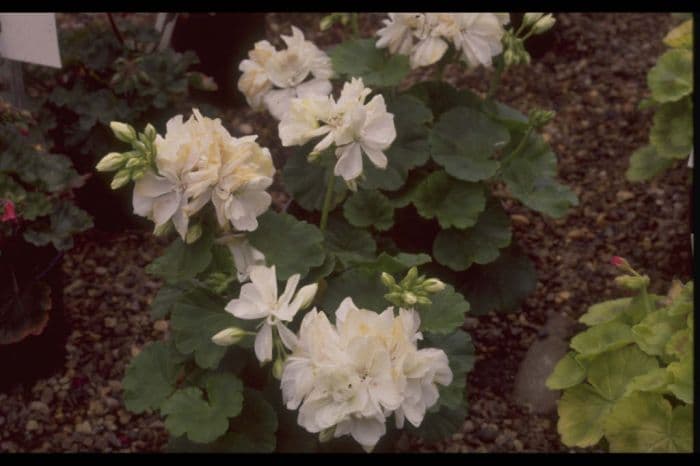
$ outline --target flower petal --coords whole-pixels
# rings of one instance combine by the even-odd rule
[[[272,360],[272,348],[273,346],[271,326],[266,323],[265,322],[257,334],[255,339],[254,348],[256,356],[261,363]]]
[[[337,149],[336,154],[339,158],[334,168],[334,174],[343,177],[346,181],[350,181],[360,176],[362,172],[362,164],[361,147],[359,143],[352,143]]]

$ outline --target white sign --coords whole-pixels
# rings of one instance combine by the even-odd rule
[[[0,57],[20,61],[59,68],[61,67],[61,61],[54,13],[0,13]]]

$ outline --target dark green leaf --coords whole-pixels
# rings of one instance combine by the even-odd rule
[[[447,285],[444,290],[429,297],[432,303],[429,305],[417,305],[421,319],[421,330],[427,332],[442,334],[450,333],[464,324],[464,315],[469,309],[469,304],[460,293],[456,292],[451,285]]]
[[[211,251],[213,243],[213,235],[206,228],[201,237],[193,244],[186,244],[178,237],[166,250],[164,254],[152,262],[146,269],[148,273],[159,277],[170,283],[189,280],[196,277],[199,273],[204,271],[209,265],[212,259],[212,255]]]
[[[693,123],[692,102],[690,97],[684,97],[681,101],[662,104],[655,114],[653,120],[653,125],[650,134],[650,141],[654,146],[658,155],[665,158],[674,159],[683,159],[689,156],[693,143]]]
[[[362,190],[353,194],[343,205],[343,210],[345,217],[352,225],[363,228],[373,226],[376,230],[383,231],[388,229],[393,225],[394,219],[394,209],[389,200],[382,194],[378,191],[372,191]]]
[[[366,86],[387,87],[397,86],[410,70],[408,57],[401,55],[395,55],[387,56],[386,51],[376,48],[374,39],[357,39],[341,43],[329,51],[335,72],[348,78],[356,77],[361,78]]]
[[[484,210],[486,203],[483,186],[478,183],[469,183],[452,178],[443,171],[436,171],[423,179],[413,195],[413,202],[419,214],[425,218],[431,219],[436,217],[442,228],[454,227],[461,229],[470,227],[475,224],[480,213]]]
[[[322,156],[315,163],[310,163],[306,157],[311,150],[311,146],[303,146],[300,150],[288,158],[282,171],[282,179],[287,191],[291,194],[295,201],[305,209],[311,211],[321,211],[325,196],[328,174],[328,170],[332,170],[337,158],[333,156]],[[334,177],[334,193],[331,204],[331,210],[335,208],[344,197],[347,191],[346,183],[339,177]],[[368,168],[372,164],[366,164]]]
[[[376,249],[376,244],[368,231],[353,227],[340,218],[329,218],[328,228],[325,233],[326,240],[325,244],[328,252],[333,255],[344,265],[351,261],[357,262],[370,260],[374,258]]]

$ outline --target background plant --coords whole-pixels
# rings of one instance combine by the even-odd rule
[[[590,328],[573,337],[570,345],[572,349],[557,365],[547,381],[547,386],[554,390],[564,390],[558,405],[559,421],[557,426],[563,443],[569,446],[587,447],[597,445],[602,438],[612,452],[691,452],[693,448],[693,336],[694,330],[693,281],[684,284],[674,281],[666,297],[648,293],[649,276],[637,274],[624,259],[614,258],[615,263],[625,274],[615,278],[618,284],[635,292],[634,296],[610,300],[593,305],[579,320]]]
[[[640,103],[640,108],[653,108],[655,112],[649,139],[650,144],[637,150],[632,154],[626,176],[629,181],[641,181],[648,180],[667,170],[679,160],[685,160],[692,151],[693,143],[693,21],[692,17],[670,31],[663,41],[670,49],[660,56],[647,75],[647,82],[652,96]]]

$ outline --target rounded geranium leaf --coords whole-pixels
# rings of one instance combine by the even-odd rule
[[[482,264],[490,263],[498,257],[500,249],[509,245],[511,240],[510,220],[498,203],[491,201],[480,215],[476,224],[471,228],[464,230],[450,229],[440,231],[433,244],[433,255],[438,262],[456,271],[462,271],[468,269],[473,263]]]
[[[432,159],[445,168],[450,175],[462,180],[474,182],[490,178],[496,173],[499,167],[499,162],[491,158],[497,147],[501,147],[508,143],[510,136],[506,127],[491,119],[481,112],[472,108],[464,107],[456,107],[443,114],[431,132],[429,140]]]
[[[388,230],[393,225],[394,219],[394,209],[391,203],[384,195],[377,191],[372,191],[362,190],[353,194],[343,205],[343,210],[345,217],[352,225],[363,228],[371,226],[380,231]]]
[[[443,290],[429,297],[431,301],[431,305],[417,305],[421,320],[421,330],[423,331],[441,334],[451,333],[463,325],[465,313],[469,311],[469,304],[460,293],[456,292],[452,285],[447,285]]]
[[[311,211],[322,211],[328,176],[328,170],[332,170],[335,158],[323,157],[316,162],[312,163],[307,160],[306,156],[311,150],[312,146],[307,145],[308,150],[300,150],[288,158],[282,171],[282,178],[284,185],[295,201],[305,209]],[[346,185],[340,177],[334,177],[334,193],[331,203],[331,209],[335,208],[344,197],[347,190]]]
[[[351,226],[343,218],[329,218],[328,227],[325,233],[325,244],[328,252],[336,257],[341,263],[346,264],[353,262],[360,262],[370,260],[374,258],[376,249],[376,244],[372,236],[368,231]]]
[[[658,361],[653,357],[643,352],[635,345],[627,345],[627,346],[600,354],[591,360],[587,372],[588,381],[601,396],[611,401],[615,401],[624,395],[628,384],[636,377],[658,368]]]
[[[626,172],[626,177],[628,181],[636,182],[649,180],[671,167],[673,164],[673,160],[659,156],[656,151],[654,145],[648,145],[636,150],[632,155],[630,159],[630,165]]]
[[[388,56],[383,50],[376,48],[374,39],[358,39],[343,42],[329,51],[334,71],[349,78],[353,77],[362,78],[365,85],[379,87],[392,87],[398,85],[410,70],[408,57],[401,55]]]
[[[546,380],[546,386],[552,390],[560,390],[569,388],[579,384],[586,378],[586,369],[575,357],[575,352],[569,352],[558,362],[550,376]]]
[[[647,78],[647,82],[652,92],[652,97],[657,101],[662,103],[669,102],[674,102],[693,92],[693,56],[692,51],[684,49],[676,49],[665,52],[659,59],[656,64],[649,72]]]
[[[690,98],[685,98],[677,102],[668,103],[661,105],[655,114],[653,120],[653,125],[650,132],[650,141],[656,149],[657,154],[664,158],[675,159],[684,159],[689,156],[691,150],[693,145],[693,124],[692,103]]]
[[[454,227],[461,229],[470,227],[475,224],[480,213],[484,210],[486,203],[483,186],[478,183],[470,183],[452,178],[443,171],[437,171],[424,178],[413,195],[413,202],[419,214],[425,218],[437,218],[442,228]]]
[[[185,281],[194,278],[208,267],[212,259],[211,249],[213,244],[213,236],[206,228],[204,232],[197,241],[192,244],[186,244],[178,237],[166,250],[164,254],[153,261],[146,269],[148,273],[163,279],[168,283],[175,283],[179,281]]]
[[[634,337],[630,326],[620,322],[613,321],[601,324],[590,328],[572,338],[570,345],[573,349],[585,356],[594,356],[598,354],[620,348],[634,341]]]
[[[673,29],[664,37],[663,42],[668,46],[674,48],[679,48],[681,47],[691,49],[693,42],[693,19],[688,19]]]
[[[612,408],[614,403],[603,398],[589,384],[581,384],[565,390],[558,404],[558,413],[559,417],[557,428],[563,443],[568,446],[589,447],[598,443],[604,434],[602,424]]]

